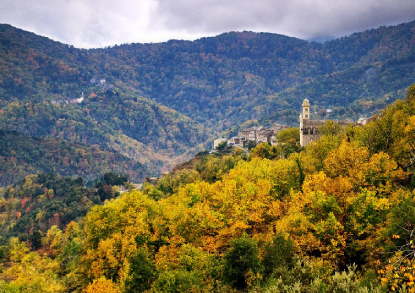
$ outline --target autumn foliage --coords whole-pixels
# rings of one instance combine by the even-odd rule
[[[383,292],[394,291],[411,292],[415,291],[414,236],[415,227],[414,172],[412,149],[415,110],[414,87],[410,87],[407,101],[399,101],[383,111],[365,127],[350,126],[338,133],[326,135],[300,152],[293,152],[286,157],[276,156],[271,159],[261,155],[273,150],[262,146],[252,150],[252,156],[247,157],[238,152],[218,157],[211,154],[169,174],[154,185],[147,184],[142,191],[132,190],[91,208],[85,217],[60,229],[55,225],[42,235],[40,248],[36,250],[14,237],[2,244],[4,249],[0,288],[6,290],[25,290],[30,287],[31,292],[145,292]],[[29,202],[18,200],[15,204],[27,206]],[[9,208],[3,199],[1,209]],[[30,190],[29,182],[23,190]]]

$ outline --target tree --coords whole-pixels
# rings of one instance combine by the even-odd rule
[[[272,146],[267,143],[259,143],[255,148],[251,149],[250,154],[252,158],[258,157],[259,158],[266,158],[271,160],[277,158],[279,155],[279,151],[277,147],[276,146]]]
[[[256,241],[251,239],[245,233],[242,237],[231,242],[231,246],[228,252],[225,254],[224,259],[225,263],[224,268],[224,272],[223,274],[226,282],[232,286],[238,289],[244,289],[248,286],[247,279],[249,275],[255,276],[260,273],[262,268],[260,260],[258,256],[258,252],[259,252]]]
[[[216,148],[218,151],[223,151],[227,146],[227,141],[224,141],[220,143],[219,144]]]
[[[126,292],[143,292],[146,290],[150,289],[153,282],[157,276],[156,268],[152,261],[148,257],[146,250],[141,247],[133,256],[130,261],[130,265],[129,269],[128,276],[125,282],[125,288]]]
[[[256,143],[253,141],[248,141],[247,147],[249,151],[256,146]]]
[[[300,140],[300,132],[299,128],[286,128],[288,129],[284,129],[276,133],[276,137],[278,144],[299,144]]]
[[[319,127],[319,131],[322,135],[334,137],[334,136],[338,136],[342,131],[342,130],[341,126],[333,121],[329,120],[323,126]]]
[[[104,277],[100,277],[100,278],[95,280],[88,286],[84,292],[87,293],[121,293],[121,291],[115,283],[111,280],[109,280]]]
[[[298,146],[300,142],[300,132],[299,128],[288,128],[280,131],[276,133],[276,139],[278,144],[281,145],[285,145]]]
[[[328,154],[335,149],[341,144],[342,140],[342,136],[339,132],[337,135],[337,126],[331,123],[327,126],[328,130],[323,130],[323,136],[317,141],[307,146],[305,150],[305,156],[303,156],[304,167],[305,171],[310,173],[322,170],[324,166],[324,161]],[[334,129],[330,132],[331,127],[328,127],[331,125]]]
[[[113,172],[108,172],[106,173],[105,173],[102,179],[103,182],[108,185],[119,185],[117,186],[123,185],[126,181],[127,183],[128,179],[127,176],[123,175],[120,175]]]
[[[36,250],[41,247],[41,243],[42,235],[39,231],[34,231],[29,237],[29,238],[31,244],[31,248],[32,250]]]
[[[278,146],[281,149],[280,153],[282,158],[288,157],[291,153],[298,152],[301,150],[300,141],[300,132],[299,128],[287,128],[289,129],[284,129],[278,132],[276,135]]]
[[[288,239],[285,239],[284,234],[280,233],[269,243],[265,247],[265,251],[262,262],[264,269],[264,277],[267,278],[271,276],[277,268],[282,268],[286,270],[292,267],[295,254],[294,253],[294,245],[292,241]]]

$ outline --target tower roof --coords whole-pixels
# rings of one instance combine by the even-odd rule
[[[309,100],[308,99],[304,99],[303,104],[302,102],[302,107],[309,107],[310,105]]]

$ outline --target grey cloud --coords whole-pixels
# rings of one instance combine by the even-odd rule
[[[415,6],[412,0],[377,0],[248,0],[139,0],[35,0],[0,0],[0,23],[6,23],[41,34],[62,42],[82,47],[95,47],[132,42],[159,42],[174,38],[193,39],[203,36],[209,36],[229,31],[239,31],[246,30],[271,32],[304,38],[331,36],[341,36],[365,29],[415,20]]]
[[[281,23],[288,11],[289,6],[284,3],[281,5],[276,2],[270,1],[240,1],[236,0],[222,1],[218,0],[202,1],[197,0],[193,1],[179,0],[175,1],[163,0],[159,0],[158,15],[162,16],[165,25],[177,29],[185,29],[206,32],[220,32],[232,30],[237,30],[245,28],[253,28],[267,24],[267,26],[273,26],[276,24]]]
[[[309,38],[326,35],[339,36],[385,24],[394,24],[415,19],[415,6],[412,0],[401,0],[398,5],[397,0],[340,0],[272,0],[240,1],[236,0],[224,1],[212,0],[208,1],[194,0],[190,1],[182,0],[159,0],[158,15],[162,15],[165,25],[175,29],[190,31],[195,30],[202,32],[217,33],[232,30],[262,30],[271,32],[282,33],[303,38]]]
[[[35,32],[66,43],[87,47],[120,43],[129,42],[133,41],[140,29],[147,24],[147,1],[139,2],[131,0],[117,0],[116,2],[111,0],[40,0],[36,1],[26,0],[2,0],[0,3],[0,23],[8,23],[21,28]]]

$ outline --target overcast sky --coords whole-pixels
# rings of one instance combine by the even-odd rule
[[[166,41],[170,39],[182,39],[191,40],[206,36],[211,36],[230,31],[258,31],[277,33],[307,39],[345,36],[355,32],[384,25],[391,25],[415,20],[415,0],[409,0],[115,0],[0,0],[0,23],[5,23],[78,47],[88,48],[135,42],[145,43]]]

